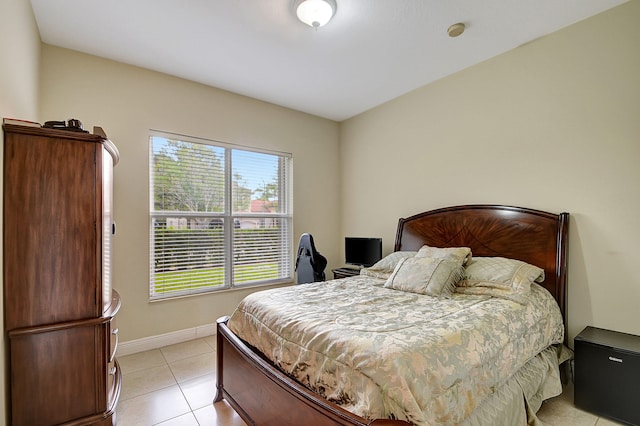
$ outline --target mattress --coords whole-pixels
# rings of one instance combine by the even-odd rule
[[[281,370],[323,397],[362,417],[406,420],[416,425],[427,425],[472,423],[490,401],[501,402],[496,396],[507,386],[519,386],[515,374],[549,347],[562,342],[564,329],[559,309],[553,297],[543,288],[534,283],[526,304],[485,296],[457,294],[439,298],[384,288],[384,280],[362,275],[346,279],[255,292],[242,301],[229,320],[229,328],[242,339],[256,348]],[[536,396],[546,379],[543,366],[533,382],[540,382],[529,394]],[[552,369],[557,359],[540,360]]]

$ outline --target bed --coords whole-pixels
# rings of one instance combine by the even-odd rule
[[[413,259],[396,261],[391,275],[375,267],[356,277],[254,293],[246,298],[231,316],[217,320],[217,391],[214,403],[224,398],[249,425],[325,425],[536,424],[535,414],[543,400],[561,393],[559,364],[569,357],[566,345],[566,300],[568,213],[555,214],[526,208],[490,205],[470,205],[441,208],[398,220],[394,252],[384,259]],[[424,265],[437,265],[436,271],[459,271],[447,260],[437,259],[440,248],[469,248],[470,254],[463,282],[448,293],[436,286],[444,297],[429,297],[430,281],[425,291],[405,291],[401,277],[404,266],[419,260]],[[526,293],[509,293],[508,298],[494,297],[494,289],[473,285],[472,266],[495,259],[520,262],[517,271],[525,271],[533,277]],[[471,311],[481,326],[470,328],[465,316]],[[415,258],[427,246],[427,259]],[[459,324],[452,334],[438,334],[454,326]],[[494,332],[499,344],[487,339]],[[339,341],[324,340],[335,334]],[[410,337],[403,337],[404,329],[410,330]],[[408,340],[418,342],[416,347],[408,345]],[[321,305],[321,300],[330,300],[329,305]],[[321,367],[321,374],[309,367]],[[348,375],[357,368],[357,376]],[[426,361],[416,355],[426,354]]]

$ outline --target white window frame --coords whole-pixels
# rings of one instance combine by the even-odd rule
[[[293,248],[292,155],[288,153],[266,150],[200,138],[152,130],[149,139],[149,247],[150,253],[149,272],[149,298],[153,301],[240,288],[293,282],[294,264],[292,258]],[[155,210],[154,175],[154,138],[163,139],[210,146],[224,150],[224,211],[214,212],[204,212]],[[164,273],[156,270],[156,232],[154,228],[155,221],[166,222],[168,218],[184,220],[189,224],[191,219],[204,218],[222,222],[223,237],[224,281],[211,285],[184,280],[185,287],[181,290],[162,291],[157,288],[158,277]],[[233,151],[241,153],[267,154],[278,158],[278,211],[248,212],[233,210]],[[270,273],[255,271],[247,272],[243,280],[234,278],[242,273],[242,263],[238,240],[243,232],[250,233],[251,231],[240,229],[238,224],[256,221],[255,229],[273,229],[276,235],[279,247],[272,251],[273,246],[267,248],[265,256],[270,253],[276,255],[277,277],[266,278],[261,275]],[[249,261],[255,261],[260,245],[254,244]],[[259,238],[247,241],[259,243],[264,241]],[[272,226],[277,222],[281,226]]]

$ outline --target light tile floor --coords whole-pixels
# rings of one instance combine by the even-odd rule
[[[246,426],[244,422],[225,401],[212,404],[215,393],[215,337],[207,337],[144,352],[125,356],[118,358],[123,374],[123,384],[117,410],[117,426],[149,426],[153,425],[172,426]],[[619,424],[610,420],[596,416],[575,408],[573,404],[573,386],[569,383],[562,395],[545,402],[538,413],[539,418],[548,426],[609,426]]]
[[[116,412],[117,426],[144,426],[148,425],[177,426],[246,426],[244,422],[225,401],[212,404],[215,393],[215,337],[208,337],[135,354],[117,357],[123,373],[123,381],[120,398]]]
[[[537,414],[540,420],[547,426],[607,426],[622,425],[620,423],[586,412],[575,407],[574,403],[573,384],[570,382],[564,389],[562,394],[555,398],[550,399],[544,402]]]

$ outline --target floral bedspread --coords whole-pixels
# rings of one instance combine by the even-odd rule
[[[406,420],[416,425],[459,424],[477,407],[529,360],[548,346],[564,341],[562,318],[556,302],[546,290],[534,283],[527,304],[483,296],[455,294],[445,299],[384,288],[384,280],[363,276],[346,279],[288,287],[254,293],[243,300],[231,317],[229,327],[233,332],[267,356],[277,367],[325,398],[362,417]]]

